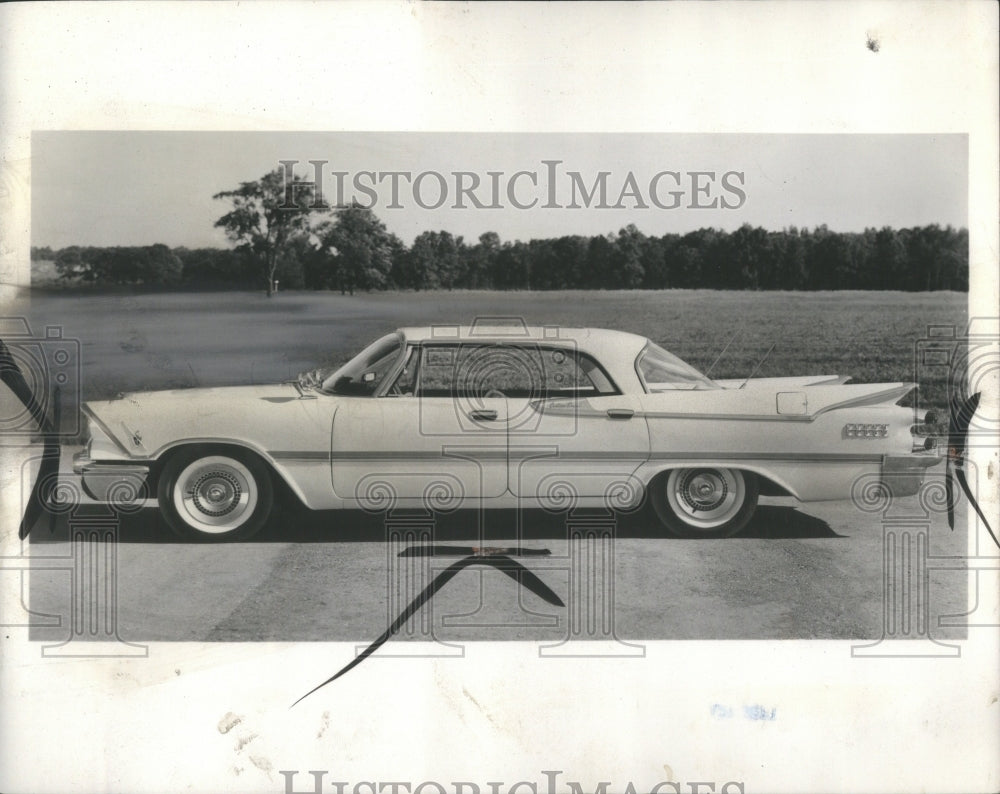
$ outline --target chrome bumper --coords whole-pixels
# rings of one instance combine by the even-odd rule
[[[881,471],[882,479],[890,489],[894,497],[909,496],[916,494],[919,490],[927,470],[945,459],[935,451],[931,453],[917,453],[895,456],[883,456]]]
[[[146,486],[150,465],[128,461],[120,463],[102,463],[91,460],[86,450],[73,455],[73,470],[75,474],[80,475],[83,489],[90,498],[100,502],[106,502],[125,505],[134,504],[147,497]]]

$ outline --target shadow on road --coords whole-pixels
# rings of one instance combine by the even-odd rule
[[[802,512],[794,506],[762,505],[758,509],[749,523],[738,537],[772,539],[843,538],[847,536],[836,533],[827,522],[808,514]]]
[[[525,540],[565,539],[575,529],[611,529],[621,538],[667,538],[649,509],[611,518],[596,509],[557,513],[538,510],[493,509],[485,511],[460,510],[450,514],[430,516],[414,512],[395,512],[390,523],[397,529],[426,527],[433,530],[435,541],[515,540],[519,537]],[[383,515],[354,510],[331,510],[277,509],[267,525],[250,543],[285,543],[378,542],[386,539],[387,523]],[[792,506],[761,505],[748,525],[738,537],[770,540],[843,537],[832,530],[827,522],[807,514]],[[144,508],[136,513],[121,515],[118,540],[124,543],[183,543],[170,531],[156,508]],[[68,516],[57,516],[54,522],[44,515],[28,536],[31,543],[64,542],[68,540],[70,523]],[[106,522],[94,521],[105,514],[98,505],[91,510],[83,509],[73,514],[74,525],[107,526]],[[675,542],[726,542],[695,539]]]

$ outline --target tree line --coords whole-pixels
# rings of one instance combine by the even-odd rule
[[[424,231],[407,247],[371,210],[356,204],[334,208],[316,204],[308,189],[296,189],[293,202],[279,170],[215,196],[232,207],[216,222],[234,244],[234,248],[82,247],[32,249],[32,259],[52,259],[61,278],[76,283],[229,288],[302,289],[353,291],[392,289],[492,289],[505,290],[706,288],[748,290],[968,290],[968,231],[935,225],[900,229],[870,228],[858,233],[835,232],[827,228],[770,230],[746,225],[731,232],[707,227],[686,233],[648,236],[630,224],[615,234],[585,235],[503,242],[495,232],[486,232],[471,244],[447,231]]]

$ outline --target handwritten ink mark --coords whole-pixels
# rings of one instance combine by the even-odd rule
[[[743,707],[744,715],[746,719],[756,721],[773,721],[776,717],[776,708],[767,709],[763,706],[758,704]]]
[[[759,704],[752,705],[744,705],[742,708],[744,718],[753,721],[772,721],[776,719],[776,708],[767,708]],[[725,704],[715,703],[710,707],[710,712],[713,717],[717,719],[730,719],[734,717],[734,712],[733,708]]]
[[[409,547],[398,554],[399,557],[452,556],[496,556],[500,555],[515,556],[547,556],[551,554],[550,550],[518,547],[485,547],[463,546],[447,546],[431,545],[429,546]]]
[[[512,548],[507,549],[467,547],[429,546],[425,547],[411,547],[399,553],[399,557],[468,555],[453,563],[436,576],[426,588],[403,610],[386,631],[350,662],[329,678],[312,689],[293,703],[292,707],[328,684],[343,676],[370,656],[404,626],[407,621],[448,582],[464,569],[476,565],[492,567],[508,576],[548,603],[562,607],[566,606],[556,593],[549,588],[539,577],[507,554],[548,555],[548,550]]]

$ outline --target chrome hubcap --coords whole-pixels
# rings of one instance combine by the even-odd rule
[[[682,469],[672,471],[667,478],[666,487],[667,500],[674,513],[692,528],[708,530],[721,526],[738,514],[744,503],[746,490],[743,475],[738,471],[726,469]]]
[[[681,482],[680,489],[681,495],[693,511],[709,511],[718,506],[728,493],[728,488],[724,479],[715,472],[701,472],[692,474]]]
[[[220,533],[237,529],[254,513],[258,499],[257,484],[251,472],[241,461],[223,456],[210,456],[194,461],[182,470],[173,489],[174,505],[181,517],[191,526],[203,532]]]
[[[242,489],[237,478],[227,471],[214,471],[202,476],[191,488],[191,500],[194,507],[204,514],[210,516],[218,516],[226,514],[239,507],[241,501]]]

